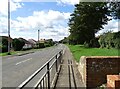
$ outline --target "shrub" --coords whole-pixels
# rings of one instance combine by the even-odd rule
[[[95,39],[90,40],[89,46],[91,47],[95,47],[99,48],[100,46],[99,41],[98,43],[98,38],[93,38]]]
[[[17,51],[23,50],[22,49],[25,44],[25,42],[16,38],[12,40],[14,41],[12,42],[14,50]]]
[[[2,38],[1,47],[2,51],[1,49],[1,52],[8,52],[8,40],[6,38]]]
[[[50,44],[47,44],[46,42],[45,47],[50,47]]]
[[[106,47],[105,42],[105,35],[104,35],[100,36],[100,37],[98,41],[100,45],[101,49],[102,48]]]
[[[45,47],[44,43],[39,43],[39,48],[45,48]]]
[[[90,46],[91,45],[87,42],[84,42],[84,46],[85,48],[89,48]]]
[[[101,36],[100,37],[99,41],[101,48],[105,48],[104,47],[109,49],[110,48],[115,48],[120,49],[120,32],[113,33],[109,32],[108,32],[106,33],[105,33]]]
[[[3,45],[2,48],[2,52],[7,52],[8,50],[8,46],[7,45]]]
[[[120,38],[119,40],[118,38],[114,40],[114,44],[116,49],[120,49]]]

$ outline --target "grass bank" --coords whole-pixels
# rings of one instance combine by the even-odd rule
[[[82,45],[67,45],[70,49],[73,54],[73,55],[77,62],[79,62],[81,56],[120,56],[120,50],[114,49],[107,49],[103,48],[105,49],[99,48],[86,48]]]

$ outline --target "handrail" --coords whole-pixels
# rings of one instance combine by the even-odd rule
[[[20,84],[16,89],[22,89],[23,87],[26,86],[37,74],[40,73],[41,70],[47,66],[48,69],[49,69],[51,66],[49,67],[49,64],[56,56],[57,55],[63,51],[61,50],[55,54],[53,57],[50,58],[44,65],[34,72],[30,77],[26,79],[22,84]],[[53,66],[54,63],[52,65]],[[49,71],[49,70],[46,70]],[[59,57],[58,57],[59,58]],[[56,59],[57,60],[57,59]],[[55,61],[54,61],[55,62]],[[46,73],[47,74],[47,73]],[[42,78],[42,77],[41,77]]]
[[[46,71],[43,75],[34,87],[36,87],[37,87],[39,83],[40,83],[44,76],[46,76],[47,72]],[[34,89],[36,88],[32,88]]]

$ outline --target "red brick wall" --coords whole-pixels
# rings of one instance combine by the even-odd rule
[[[115,83],[115,85],[116,89],[120,89],[120,80],[116,80]]]
[[[120,73],[120,57],[116,56],[112,57],[100,56],[91,56],[87,57],[83,57],[85,58],[81,60],[86,60],[83,62],[86,62],[84,67],[86,68],[84,73],[81,73],[83,78],[81,78],[86,80],[83,80],[86,86],[90,89],[90,88],[94,88],[101,85],[105,83],[107,83],[107,75],[117,74]],[[79,64],[81,64],[80,62]]]
[[[120,89],[120,75],[107,75],[107,89],[118,89],[119,88]]]

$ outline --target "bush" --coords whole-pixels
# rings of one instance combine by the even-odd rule
[[[16,38],[12,40],[14,41],[12,42],[14,50],[17,51],[23,50],[22,49],[25,44],[25,42]]]
[[[101,35],[103,36],[100,36],[99,40],[98,40],[101,48],[102,48],[106,47],[105,42],[105,35]]]
[[[8,52],[8,40],[6,38],[2,38],[1,47],[1,52]]]
[[[50,44],[47,44],[46,42],[45,47],[50,47]]]
[[[8,50],[8,46],[4,45],[2,47],[2,52],[7,52]]]
[[[100,46],[100,45],[98,41],[98,38],[93,38],[95,39],[90,40],[90,42],[84,42],[84,46],[87,48],[91,47],[94,48],[92,47],[99,48]]]
[[[91,45],[87,42],[84,42],[84,46],[85,48],[89,48],[90,46]]]
[[[106,33],[105,33],[101,36],[100,37],[99,41],[101,48],[105,48],[104,47],[109,49],[110,48],[115,48],[120,49],[120,32],[113,33],[109,32],[108,32]]]
[[[98,38],[93,38],[95,39],[90,40],[89,46],[92,47],[94,47],[99,48],[100,46],[99,41],[98,43]]]
[[[45,48],[45,47],[44,43],[39,43],[39,48]]]
[[[114,43],[116,49],[120,49],[120,39],[116,39],[115,38]]]

